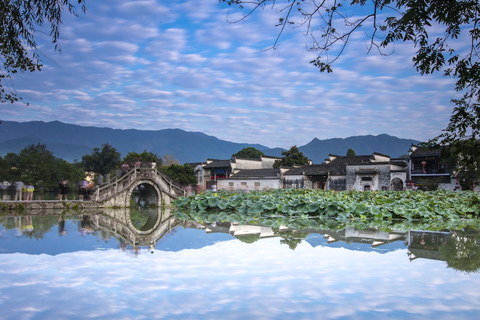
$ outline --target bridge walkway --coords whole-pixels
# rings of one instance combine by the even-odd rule
[[[92,196],[92,200],[98,202],[104,202],[123,194],[131,192],[131,190],[142,182],[147,182],[154,185],[165,195],[172,199],[175,199],[186,194],[184,187],[174,182],[164,174],[155,168],[134,168],[122,176],[116,176],[111,182],[104,185],[98,186],[95,187],[94,192]]]

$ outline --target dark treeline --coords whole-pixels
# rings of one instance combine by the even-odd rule
[[[119,171],[122,164],[127,163],[131,169],[135,163],[141,162],[143,166],[155,167],[183,185],[196,184],[196,179],[192,167],[186,164],[181,165],[171,156],[164,156],[165,161],[152,152],[143,151],[142,153],[130,152],[122,159],[121,155],[115,148],[108,144],[104,144],[101,148],[94,148],[91,154],[84,155],[81,161],[76,160],[72,163],[54,156],[52,152],[48,150],[46,145],[38,143],[37,145],[29,145],[16,154],[11,152],[0,158],[0,182],[8,182],[12,184],[17,181],[33,184],[36,191],[45,192],[53,192],[57,191],[60,180],[64,179],[69,181],[69,186],[74,189],[78,187],[78,182],[86,178],[87,174],[115,176]]]

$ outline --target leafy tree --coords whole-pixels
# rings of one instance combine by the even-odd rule
[[[347,154],[346,155],[350,157],[352,156],[356,156],[356,154],[354,150],[350,148],[350,149],[347,150]]]
[[[232,157],[247,158],[259,158],[265,154],[261,151],[253,147],[246,147],[248,148],[244,148],[238,152],[232,155]]]
[[[269,6],[279,17],[277,26],[279,30],[278,35],[271,47],[275,49],[281,37],[288,27],[300,30],[311,37],[312,43],[308,50],[316,52],[317,57],[310,62],[322,72],[332,72],[332,65],[345,51],[351,38],[360,33],[362,29],[368,40],[367,53],[374,49],[383,55],[392,55],[392,45],[397,42],[408,42],[414,45],[416,52],[412,58],[413,64],[421,75],[443,72],[444,77],[452,77],[456,79],[455,90],[463,93],[462,99],[452,99],[454,108],[448,125],[439,136],[429,140],[427,144],[433,148],[441,146],[452,146],[444,152],[455,152],[463,161],[478,164],[479,158],[475,148],[480,134],[480,66],[479,62],[480,32],[480,2],[476,0],[424,0],[420,1],[402,0],[350,0],[348,8],[343,8],[343,3],[337,0],[312,2],[307,0],[280,2],[273,0],[219,0],[231,6],[237,6],[244,11],[243,17],[233,23],[243,20],[250,16],[259,8],[263,9]],[[480,170],[477,165],[475,171]]]
[[[166,166],[160,167],[160,171],[164,172],[168,176],[175,181],[179,182],[180,184],[185,185],[196,184],[196,176],[193,167],[191,167],[186,162],[183,166],[178,164],[173,164]]]
[[[35,185],[40,185],[46,188],[52,188],[58,184],[58,180],[63,177],[56,177],[56,159],[51,151],[47,149],[46,145],[38,143],[37,145],[30,145],[20,151],[18,155],[18,169],[21,174],[21,180],[24,182],[31,182]]]
[[[273,166],[274,168],[278,168],[282,166],[285,167],[291,167],[297,165],[302,165],[309,164],[311,160],[304,156],[302,152],[301,153],[296,145],[291,147],[289,151],[283,151],[282,154],[283,155],[282,159],[278,160],[275,161]]]
[[[18,156],[14,153],[10,153],[4,156],[4,158],[0,157],[0,182],[3,181],[14,181],[19,179],[20,177],[19,171],[17,169],[17,164],[18,166],[17,160]]]
[[[162,163],[166,166],[169,166],[173,164],[180,165],[179,161],[176,159],[175,159],[173,155],[164,155]]]
[[[84,173],[82,169],[77,168],[72,164],[62,159],[55,157],[52,152],[47,149],[46,145],[38,143],[37,145],[30,145],[20,151],[18,155],[13,153],[7,154],[0,162],[1,167],[7,171],[1,170],[0,179],[10,181],[16,181],[20,180],[24,182],[29,182],[33,183],[36,189],[43,188],[48,191],[55,190],[58,185],[58,181],[63,178],[72,181],[78,181],[84,178]]]
[[[8,87],[5,88],[6,80],[18,72],[28,71],[33,72],[42,68],[40,56],[35,37],[35,32],[41,30],[45,21],[49,26],[50,31],[49,36],[56,49],[58,49],[58,41],[60,34],[60,29],[62,13],[66,10],[73,15],[77,15],[75,8],[74,3],[78,4],[83,12],[85,12],[85,0],[11,0],[0,2],[0,55],[3,66],[0,76],[0,102],[13,102],[19,99],[16,92]]]
[[[128,152],[126,156],[124,157],[122,162],[127,163],[132,163],[136,161],[138,159],[143,163],[150,163],[155,162],[159,166],[161,165],[163,161],[154,153],[149,151],[149,153],[145,149],[142,153],[132,152]]]
[[[480,141],[467,139],[459,143],[453,143],[442,147],[442,160],[447,166],[455,171],[456,177],[462,180],[462,184],[471,187],[475,185],[480,185]]]
[[[439,247],[439,251],[447,263],[447,266],[461,272],[464,272],[468,274],[478,272],[480,269],[480,236],[478,232],[472,232],[472,230],[466,229],[467,230],[452,231],[446,243]]]
[[[119,167],[121,162],[121,155],[115,148],[108,144],[103,144],[101,150],[97,147],[94,148],[92,154],[88,155],[84,155],[82,158],[82,168],[87,171],[92,171],[96,173],[106,174],[113,171]]]

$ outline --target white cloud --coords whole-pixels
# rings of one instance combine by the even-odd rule
[[[214,1],[151,1],[108,0],[87,4],[88,12],[77,17],[65,16],[61,43],[62,53],[58,55],[46,41],[42,46],[45,65],[41,73],[15,75],[13,83],[16,89],[33,108],[27,113],[0,107],[5,120],[25,121],[31,119],[53,120],[62,119],[71,123],[85,124],[86,119],[79,117],[79,109],[103,116],[90,119],[89,124],[103,127],[106,123],[123,128],[135,125],[137,129],[163,129],[174,125],[186,130],[203,131],[224,140],[287,147],[315,138],[345,137],[362,133],[386,133],[424,140],[440,133],[447,123],[452,107],[449,100],[456,96],[453,79],[444,78],[439,74],[421,78],[412,67],[411,56],[415,49],[410,44],[397,44],[393,55],[385,57],[375,52],[366,53],[365,40],[362,32],[355,34],[349,47],[335,65],[333,74],[324,74],[308,63],[317,54],[306,50],[309,40],[299,29],[289,29],[282,38],[277,50],[262,50],[273,45],[279,30],[274,25],[279,13],[267,7],[241,23],[227,23],[226,19],[236,17],[236,10]],[[157,115],[159,119],[148,119],[144,125],[139,125],[142,114]],[[194,114],[212,115],[211,110],[216,112],[215,120],[201,116],[196,119]],[[60,113],[68,105],[70,114]],[[219,119],[230,119],[228,126]],[[257,135],[244,132],[262,132]],[[168,114],[170,122],[163,119]],[[246,113],[249,119],[242,120]]]

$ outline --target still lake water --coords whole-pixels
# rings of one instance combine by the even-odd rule
[[[119,221],[126,212],[101,214],[0,217],[0,319],[302,319],[480,319],[480,236],[473,230],[435,232],[408,230],[385,232],[377,229],[309,230],[302,232],[287,230],[273,230],[267,227],[218,224],[183,223],[164,213],[158,214],[159,218],[143,218],[129,213],[132,224]],[[146,227],[152,220],[155,231]],[[132,231],[132,226],[143,231]]]

